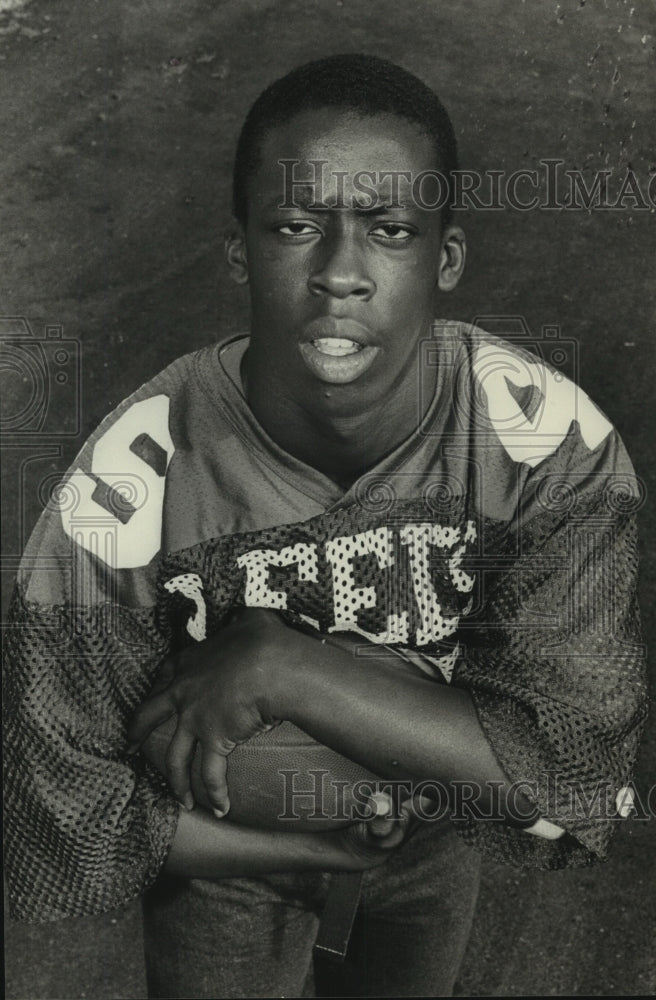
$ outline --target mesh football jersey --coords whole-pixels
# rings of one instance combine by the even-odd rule
[[[18,917],[41,920],[108,910],[140,894],[157,877],[174,835],[177,809],[161,776],[144,760],[125,756],[126,727],[168,651],[214,633],[234,604],[274,608],[292,624],[324,633],[351,632],[386,655],[410,658],[439,683],[459,684],[470,692],[486,735],[506,775],[567,835],[550,842],[493,820],[464,818],[457,824],[464,838],[496,859],[551,869],[603,859],[618,815],[618,797],[630,778],[645,710],[643,662],[635,595],[635,516],[642,494],[621,442],[611,425],[581,390],[533,354],[474,328],[446,322],[423,347],[421,363],[437,367],[434,398],[419,401],[417,430],[346,491],[279,448],[258,425],[241,392],[238,367],[248,340],[238,337],[179,359],[120,405],[92,435],[43,513],[26,550],[15,591],[6,646],[6,856],[11,907]]]

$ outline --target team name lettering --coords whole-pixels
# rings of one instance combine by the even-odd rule
[[[280,549],[262,548],[247,551],[237,557],[237,565],[245,571],[244,603],[249,606],[289,610],[289,592],[271,584],[271,572],[277,568],[292,568],[297,582],[317,583],[320,578],[319,568],[322,560],[331,568],[333,624],[328,627],[329,632],[355,632],[376,643],[415,644],[419,647],[442,641],[452,635],[458,626],[460,614],[446,613],[433,581],[431,563],[435,550],[447,556],[445,565],[454,591],[463,594],[471,593],[475,580],[461,566],[467,544],[476,541],[476,527],[470,520],[465,526],[442,526],[431,523],[408,524],[395,531],[385,526],[331,539],[323,543],[303,542]],[[416,611],[412,617],[420,623],[411,636],[411,609],[400,606],[396,565],[399,545],[406,553]],[[377,631],[366,630],[361,624],[360,613],[377,611],[384,627]],[[363,557],[368,557],[368,581],[362,582],[359,565]],[[321,626],[317,619],[301,612],[300,617],[318,630]],[[381,591],[386,596],[381,604]]]

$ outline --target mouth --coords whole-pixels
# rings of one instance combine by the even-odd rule
[[[347,338],[332,338],[324,337],[311,341],[313,347],[322,353],[332,357],[344,357],[358,352],[362,350],[362,346],[354,341]]]
[[[371,335],[365,326],[351,319],[331,317],[322,317],[310,322],[306,332],[306,339],[299,345],[301,354],[308,369],[320,380],[332,384],[347,384],[356,380],[371,366],[379,351],[378,347],[370,343]]]

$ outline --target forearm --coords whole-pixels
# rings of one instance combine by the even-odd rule
[[[274,709],[276,714],[293,722],[312,736],[385,778],[402,780],[439,782],[445,786],[464,781],[481,790],[475,797],[481,806],[488,808],[492,791],[498,799],[503,814],[509,783],[492,750],[479,722],[471,697],[465,690],[441,684],[414,674],[401,673],[388,657],[356,656],[354,651],[327,644],[313,643],[312,656],[306,659],[304,669],[282,668]],[[526,800],[516,795],[515,812],[527,815],[531,810]]]
[[[341,861],[330,837],[316,833],[302,833],[266,831],[241,826],[225,820],[217,820],[206,810],[197,808],[190,812],[181,808],[177,828],[164,869],[166,873],[182,877],[214,879],[255,876],[272,873],[311,870],[329,870],[344,866],[343,856]]]
[[[292,629],[270,611],[245,608],[219,635],[180,653],[172,682],[142,705],[129,732],[133,751],[155,726],[176,714],[176,732],[168,745],[165,773],[180,802],[190,798],[189,771],[195,743],[203,746],[203,781],[213,807],[225,813],[229,800],[224,759],[238,745],[282,719],[291,721],[319,741],[382,777],[402,781],[433,783],[433,788],[422,788],[423,794],[441,798],[444,790],[461,782],[461,794],[480,807],[478,812],[524,825],[538,817],[536,811],[509,781],[522,775],[505,775],[481,726],[472,699],[466,690],[438,683],[406,665],[407,669],[391,660],[386,650],[343,635],[321,638]],[[367,656],[356,655],[367,644]]]

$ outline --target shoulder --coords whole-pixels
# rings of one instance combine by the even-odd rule
[[[578,345],[565,339],[557,329],[544,331],[540,337],[532,337],[524,326],[502,338],[471,323],[443,323],[437,332],[452,372],[448,379],[451,395],[450,425],[443,447],[466,457],[467,465],[460,475],[469,486],[473,507],[491,520],[507,522],[521,506],[538,512],[540,506],[530,503],[537,490],[583,496],[618,494],[630,496],[630,509],[639,510],[645,490],[635,473],[624,444],[609,418],[577,383]]]
[[[546,359],[567,361],[571,356],[572,347],[557,340],[542,341],[537,339],[526,347],[520,342],[511,342],[480,330],[471,333],[472,369],[477,391],[476,396],[484,405],[488,421],[505,450],[514,461],[536,467],[560,448],[573,432],[589,452],[595,452],[613,433],[613,425],[584,391],[558,367]]]
[[[511,339],[500,337],[474,326],[460,325],[460,337],[466,347],[472,418],[476,433],[490,444],[497,444],[512,462],[534,470],[544,465],[620,468],[631,473],[632,467],[618,434],[610,420],[576,381],[578,356],[576,344],[561,337],[557,329],[534,339],[527,331]]]
[[[138,427],[144,420],[152,427],[168,425],[176,409],[183,415],[185,406],[193,405],[194,399],[202,398],[206,381],[222,371],[218,359],[219,353],[226,340],[202,348],[179,357],[125,398],[111,411],[104,418],[88,439],[81,454],[100,440],[110,428],[120,423],[125,427]]]
[[[218,355],[219,346],[215,344],[179,358],[121,402],[101,423],[86,442],[51,505],[55,508],[65,535],[85,551],[113,569],[130,569],[146,566],[157,554],[161,548],[167,474],[177,451],[186,452],[206,436],[210,418],[216,426],[219,419],[218,412],[207,395],[203,380],[216,381],[221,371]]]

